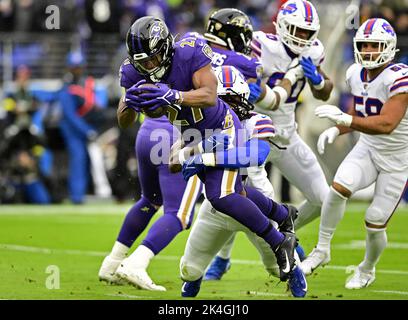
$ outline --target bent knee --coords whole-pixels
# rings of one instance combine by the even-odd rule
[[[332,183],[332,188],[337,192],[344,197],[349,198],[352,194],[352,192],[345,187],[339,183],[335,182]]]
[[[386,229],[388,221],[390,217],[390,215],[380,208],[376,206],[371,206],[367,209],[365,219],[365,225],[367,229],[371,229],[380,231]]]
[[[197,280],[202,277],[204,273],[204,269],[197,266],[188,261],[184,260],[184,255],[181,259],[180,264],[180,275],[182,280],[187,281],[193,281]]]

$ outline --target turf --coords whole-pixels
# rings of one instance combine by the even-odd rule
[[[139,290],[131,286],[110,286],[98,281],[97,273],[103,258],[110,249],[116,237],[124,216],[130,205],[100,204],[92,204],[83,206],[64,205],[43,207],[39,206],[0,206],[0,299],[180,299],[181,282],[178,269],[179,259],[183,252],[188,231],[181,234],[151,263],[148,271],[155,282],[166,287],[167,291],[162,293]],[[346,266],[356,265],[363,259],[364,251],[365,230],[363,222],[364,212],[368,205],[364,203],[350,203],[347,208],[347,212],[336,233],[333,243],[331,264],[318,270],[308,279],[309,290],[306,299],[339,299],[343,300],[368,299],[408,299],[408,234],[405,230],[408,226],[408,208],[398,208],[389,225],[388,232],[389,245],[383,254],[377,268],[377,278],[373,285],[363,290],[352,291],[344,289],[344,283],[349,274],[346,273]],[[286,290],[286,285],[268,276],[260,262],[259,256],[244,235],[240,234],[237,238],[232,257],[233,261],[231,270],[226,274],[221,282],[204,282],[198,299],[293,299]],[[318,220],[299,231],[298,235],[307,253],[311,251],[317,239]],[[50,266],[57,266],[60,274],[59,289],[47,289],[47,279],[51,274],[46,270]],[[142,240],[143,234],[136,242],[136,245]]]

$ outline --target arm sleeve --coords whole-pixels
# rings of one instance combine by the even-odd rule
[[[216,163],[216,167],[228,168],[233,169],[245,168],[253,166],[259,166],[265,162],[270,150],[270,145],[265,141],[257,139],[251,139],[243,146],[234,148],[220,152],[215,153]]]
[[[388,98],[390,98],[398,94],[404,93],[408,93],[408,67],[404,64],[400,64],[396,66],[398,67],[390,68],[390,72],[392,75],[390,83],[390,85],[388,85]]]

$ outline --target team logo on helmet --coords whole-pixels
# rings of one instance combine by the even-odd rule
[[[244,17],[242,16],[237,16],[231,20],[230,24],[233,25],[240,27],[249,27],[250,25],[249,21]]]
[[[395,34],[394,30],[391,25],[387,24],[389,23],[384,22],[382,25],[382,28],[388,33],[392,36],[396,35]]]
[[[284,15],[289,14],[290,14],[294,13],[297,9],[297,7],[295,3],[292,3],[288,4],[284,7],[281,8],[281,10]]]
[[[163,24],[159,21],[156,21],[152,26],[150,30],[150,37],[149,46],[152,51],[154,49],[160,39],[163,32],[164,28]]]

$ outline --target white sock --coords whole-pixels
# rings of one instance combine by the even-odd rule
[[[119,260],[123,260],[126,256],[130,248],[121,243],[117,241],[116,241],[114,245],[110,254],[110,256],[114,259]]]
[[[385,230],[380,230],[372,229],[367,228],[366,243],[366,251],[364,261],[360,264],[360,268],[365,271],[372,271],[378,262],[381,255],[387,244],[387,235]]]
[[[139,245],[133,253],[129,256],[128,261],[132,267],[136,269],[140,268],[147,269],[151,259],[154,257],[154,254],[152,250],[151,250],[147,247],[143,245]]]
[[[336,229],[337,225],[343,217],[346,205],[347,198],[342,195],[335,190],[330,186],[330,190],[324,201],[322,206],[321,219],[319,231],[319,238],[317,246],[317,249],[325,251],[330,251],[330,243]]]
[[[295,221],[295,230],[297,231],[302,227],[307,224],[311,222],[315,219],[320,216],[321,209],[322,208],[311,204],[308,200],[304,200],[306,201],[303,201],[298,210],[298,216],[296,220]]]
[[[224,245],[216,255],[223,259],[230,259],[233,246],[236,234],[235,232],[230,238]]]

